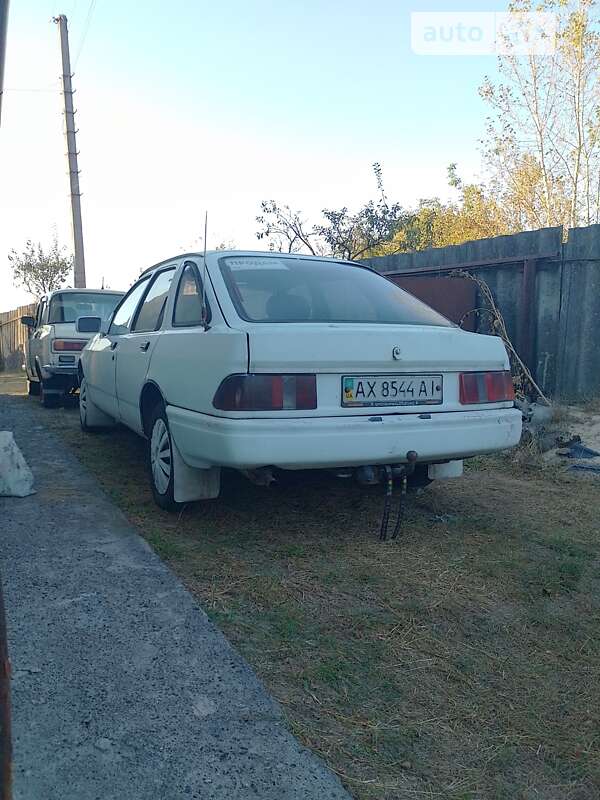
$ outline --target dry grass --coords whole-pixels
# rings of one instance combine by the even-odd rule
[[[591,396],[583,403],[582,407],[583,411],[587,412],[596,413],[600,413],[600,395],[598,396]]]
[[[302,474],[271,490],[256,488],[234,474],[227,475],[222,498],[169,516],[153,506],[143,466],[143,442],[125,430],[83,437],[73,411],[39,409],[40,421],[58,431],[246,657],[285,708],[291,729],[341,775],[349,790],[359,799],[442,798],[453,800],[594,800],[600,796],[600,538],[598,485],[540,473],[515,477],[506,462],[482,460],[462,480],[437,484],[409,501],[402,539],[381,544],[375,536],[382,505],[381,491]]]
[[[22,372],[0,372],[0,395],[20,395],[27,394],[27,388],[25,374]]]

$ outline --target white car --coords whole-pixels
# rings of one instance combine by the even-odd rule
[[[20,321],[29,328],[29,336],[25,346],[25,367],[30,395],[39,395],[44,407],[58,406],[62,398],[77,387],[79,355],[81,351],[92,335],[98,331],[100,322],[85,324],[88,317],[98,317],[101,321],[109,318],[124,293],[105,290],[77,289],[60,289],[44,296],[40,299],[34,316],[23,316]]]
[[[416,482],[462,474],[462,458],[506,449],[518,443],[521,433],[521,413],[514,406],[514,393],[506,350],[500,338],[465,332],[367,266],[327,258],[270,253],[216,251],[175,257],[147,269],[119,304],[110,320],[83,350],[80,365],[80,418],[84,430],[121,422],[147,439],[154,498],[162,508],[219,495],[221,467],[237,468],[259,483],[269,483],[274,470],[327,469],[371,483],[388,474],[409,475]]]

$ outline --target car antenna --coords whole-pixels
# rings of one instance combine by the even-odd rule
[[[202,297],[201,314],[202,324],[205,330],[207,329],[207,322],[206,297],[206,292],[205,288],[206,284],[206,274],[207,270],[206,261],[207,237],[207,211],[205,211],[204,238],[203,266],[202,283]]]

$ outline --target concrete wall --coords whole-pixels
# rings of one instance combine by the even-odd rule
[[[558,373],[557,386],[558,394],[567,397],[582,397],[600,394],[600,224],[585,228],[571,230],[564,248],[561,300],[558,336]]]
[[[582,400],[600,393],[600,225],[569,230],[567,241],[563,244],[563,228],[557,227],[465,243],[461,245],[371,259],[366,262],[382,273],[423,275],[433,279],[459,267],[486,280],[504,317],[511,340],[530,368],[536,380],[547,393],[566,400]],[[477,330],[487,333],[489,317],[483,313],[478,320]],[[525,261],[534,262],[528,285]],[[478,297],[477,306],[484,305],[482,298]]]

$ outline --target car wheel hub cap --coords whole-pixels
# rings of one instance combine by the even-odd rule
[[[168,488],[170,479],[172,466],[171,461],[171,448],[169,432],[164,421],[159,418],[155,423],[152,433],[150,448],[152,473],[155,486],[157,490],[160,494],[165,494]]]

